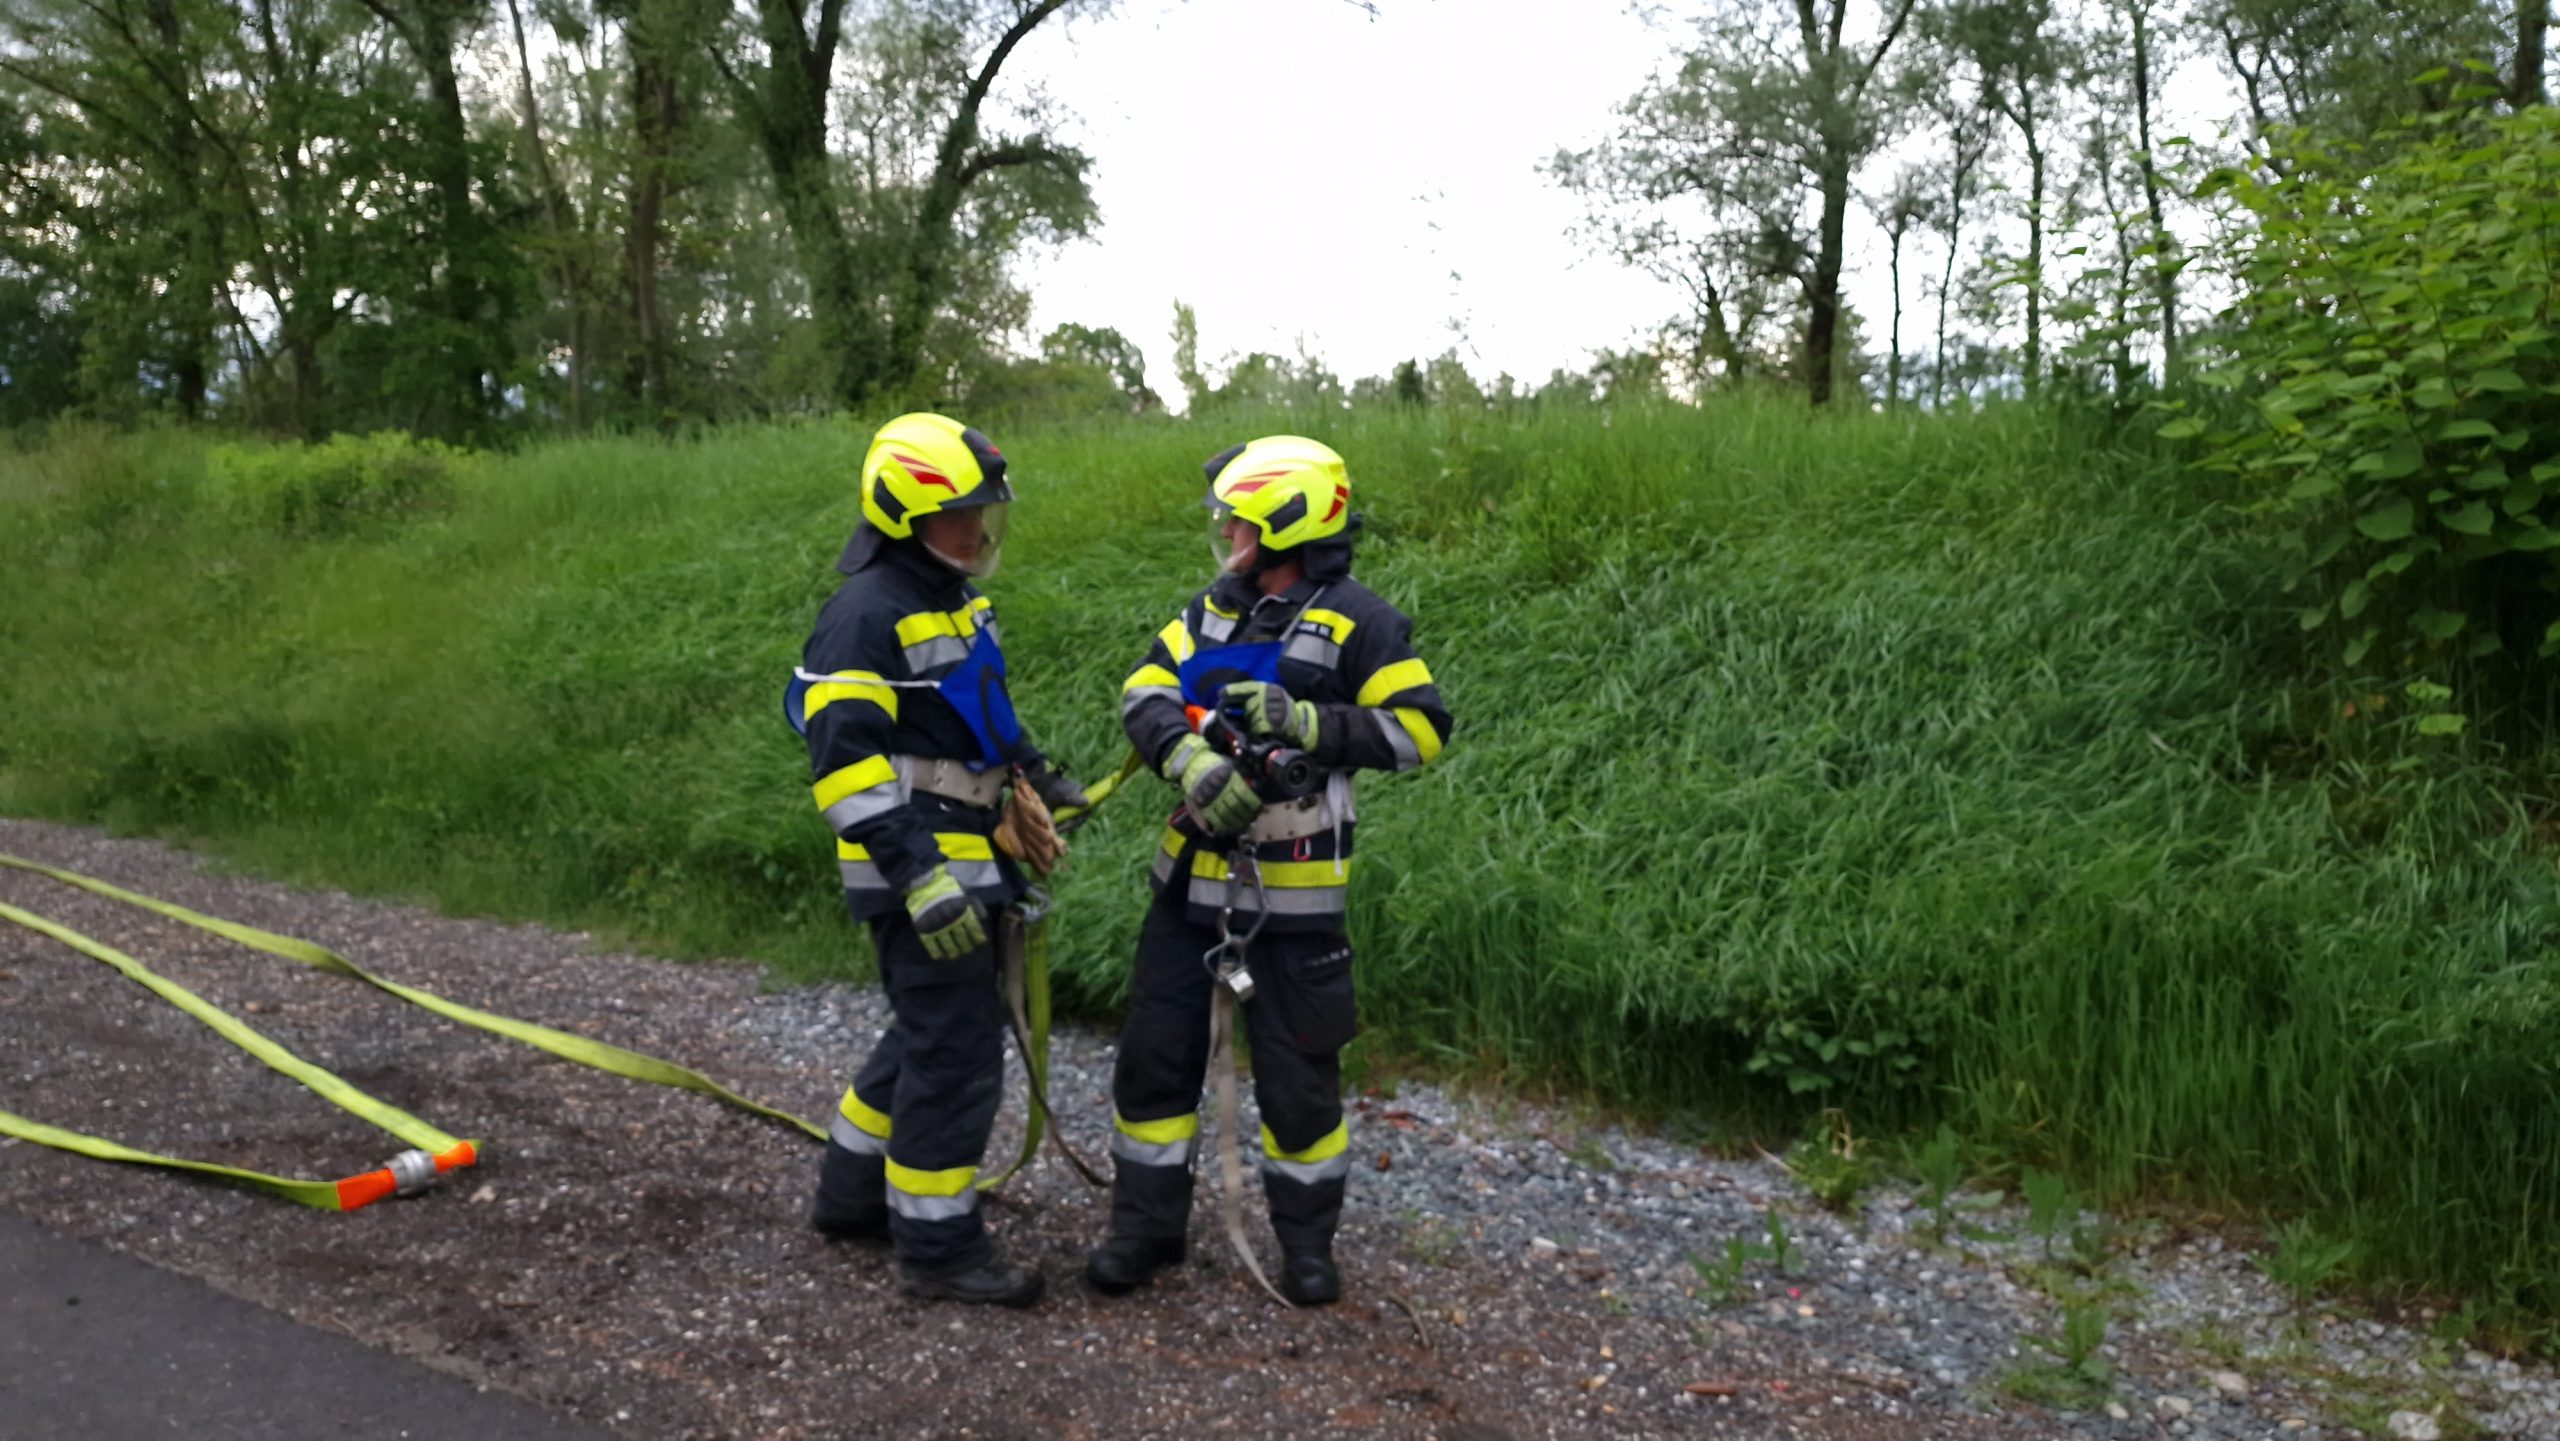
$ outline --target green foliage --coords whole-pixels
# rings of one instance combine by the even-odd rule
[[[241,515],[285,535],[319,537],[345,534],[371,523],[427,512],[449,504],[455,494],[456,472],[468,465],[469,455],[432,440],[420,440],[400,432],[381,432],[368,436],[336,436],[322,443],[261,446],[217,444],[207,452],[212,497]]]
[[[1872,1162],[1864,1156],[1843,1115],[1833,1110],[1816,1117],[1805,1136],[1788,1149],[1786,1164],[1797,1180],[1829,1210],[1841,1212],[1854,1211],[1877,1176]]]
[[[2080,1201],[2065,1176],[2031,1167],[2023,1172],[2020,1182],[2021,1195],[2028,1208],[2028,1231],[2039,1239],[2048,1258],[2060,1226],[2078,1212]]]
[[[2355,1238],[2328,1233],[2309,1219],[2297,1219],[2280,1226],[2271,1238],[2274,1248],[2254,1254],[2251,1259],[2260,1270],[2300,1302],[2307,1303],[2348,1274],[2361,1248]]]
[[[1947,1190],[2021,1160],[2067,1174],[2099,1204],[2142,1195],[2299,1215],[2361,1244],[2348,1274],[2558,1303],[2560,977],[2530,961],[2553,945],[2560,883],[2513,774],[2455,756],[2407,771],[2321,759],[2304,738],[2335,713],[2292,688],[2265,550],[2246,532],[2199,524],[2198,482],[2062,421],[2007,407],[1967,417],[1808,415],[1803,405],[1732,395],[1707,406],[1550,404],[1102,421],[999,431],[1022,494],[995,596],[1032,730],[1079,775],[1113,767],[1125,747],[1112,697],[1149,637],[1204,578],[1197,463],[1241,434],[1306,429],[1348,454],[1365,516],[1358,573],[1405,609],[1459,720],[1447,754],[1415,775],[1365,778],[1353,906],[1365,1019],[1385,1053],[1792,1136],[1818,1105],[1858,1115],[1869,1146],[1949,1125]],[[653,441],[553,442],[451,468],[445,505],[323,538],[201,502],[202,441],[86,432],[0,462],[0,809],[189,836],[233,864],[480,913],[541,918],[678,952],[758,956],[789,977],[858,975],[863,963],[777,699],[852,518],[850,478],[874,416]],[[1107,1019],[1121,1000],[1162,807],[1145,779],[1078,836],[1053,931],[1062,1010]],[[1910,1069],[1840,1046],[1814,1090],[1748,1062],[1787,1027],[1830,1040],[1899,1034]]]
[[[2205,415],[2182,415],[2161,429],[2171,439],[2210,435],[2212,465],[2241,479],[2255,503],[2293,524],[2310,596],[2299,624],[2334,636],[2347,667],[2428,667],[2502,648],[2560,651],[2560,433],[2547,420],[2560,393],[2560,341],[2551,307],[2560,279],[2560,113],[2541,106],[2505,117],[2456,108],[2423,116],[2364,144],[2290,132],[2263,169],[2221,171],[2215,184],[2257,223],[2239,258],[2229,364],[2210,380],[2243,396],[2254,423],[2219,431]],[[2455,715],[2428,733],[2459,729]]]
[[[2114,1371],[2100,1354],[2112,1319],[2099,1293],[2074,1293],[2060,1297],[2061,1315],[2056,1335],[2027,1334],[2024,1341],[2051,1357],[2051,1361],[2019,1367],[2002,1378],[2002,1389],[2013,1397],[2042,1405],[2084,1407],[2103,1397],[2113,1384]]]

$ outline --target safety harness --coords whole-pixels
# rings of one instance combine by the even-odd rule
[[[1210,1033],[1210,1054],[1217,1108],[1222,1224],[1232,1249],[1264,1291],[1285,1307],[1291,1305],[1262,1270],[1247,1237],[1243,1219],[1243,1170],[1237,1078],[1238,1064],[1236,1041],[1238,1008],[1252,999],[1255,987],[1249,971],[1249,948],[1268,918],[1267,897],[1250,844],[1239,844],[1230,851],[1227,895],[1218,920],[1219,940],[1202,957],[1213,982]],[[1255,895],[1254,920],[1241,936],[1232,929],[1237,900],[1248,884]]]

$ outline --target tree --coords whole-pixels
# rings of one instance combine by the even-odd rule
[[[1903,352],[1901,334],[1903,308],[1902,257],[1904,238],[1913,227],[1926,224],[1933,210],[1929,175],[1921,167],[1904,167],[1885,194],[1871,199],[1871,207],[1886,233],[1889,246],[1889,270],[1892,307],[1889,338],[1890,352],[1886,394],[1888,406],[1899,406],[1902,398]]]
[[[2028,164],[2027,220],[2028,248],[2017,277],[2025,296],[2024,384],[2030,397],[2039,391],[2044,360],[2044,320],[2046,211],[2050,183],[2049,128],[2055,118],[2075,44],[2065,33],[2052,0],[1948,0],[1923,20],[1939,44],[1967,60],[1978,82],[1982,104],[2005,120],[2017,137]]]
[[[831,87],[848,34],[844,1],[754,0],[754,40],[741,48],[724,40],[713,51],[735,108],[760,143],[809,286],[809,299],[841,403],[854,407],[915,381],[923,365],[931,322],[951,298],[960,257],[959,231],[965,205],[1004,171],[1036,172],[1016,189],[1021,215],[1076,232],[1091,219],[1083,156],[1037,133],[991,136],[984,113],[1007,60],[1038,27],[1080,0],[948,0],[883,16],[859,42],[868,81],[863,112],[846,118],[869,147],[853,169],[861,193],[844,195],[829,148]]]
[[[1780,279],[1793,283],[1805,308],[1803,365],[1812,403],[1826,404],[1832,392],[1847,214],[1856,171],[1890,134],[1895,117],[1873,102],[1877,73],[1910,19],[1914,0],[1882,0],[1876,39],[1863,46],[1843,38],[1850,0],[1795,0],[1789,15],[1742,0],[1727,0],[1726,9],[1698,20],[1698,47],[1624,106],[1620,135],[1591,151],[1560,153],[1549,167],[1565,185],[1590,196],[1619,255],[1644,264],[1679,256],[1701,301],[1700,345],[1735,372],[1741,365],[1719,271],[1743,283]],[[1705,223],[1703,233],[1685,233],[1657,213],[1669,202],[1694,201]]]
[[[2490,60],[2509,38],[2503,9],[2484,0],[2205,0],[2198,18],[2212,34],[2242,90],[2253,126],[2252,141],[2260,157],[2285,158],[2275,132],[2285,127],[2310,125],[2340,139],[2364,140],[2380,135],[2406,114],[2444,109],[2460,81],[2451,76],[2421,79],[2441,68],[2458,74],[2464,60]],[[2541,0],[2518,0],[2516,40],[2523,40],[2525,12]]]

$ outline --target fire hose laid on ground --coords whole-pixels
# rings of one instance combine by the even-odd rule
[[[454,1137],[409,1112],[375,1098],[120,950],[27,910],[0,902],[0,917],[102,961],[169,1002],[268,1066],[410,1147],[380,1167],[335,1181],[298,1178],[150,1152],[0,1110],[0,1135],[99,1159],[160,1167],[235,1181],[315,1209],[344,1211],[430,1189],[444,1172],[474,1165],[484,1154],[483,1142]],[[641,1052],[472,1007],[381,977],[327,947],[205,914],[68,870],[0,853],[0,863],[147,910],[291,961],[356,980],[437,1015],[629,1079],[696,1092],[821,1142],[828,1132],[815,1122],[742,1096],[697,1071]],[[1021,1152],[1011,1167],[980,1184],[992,1188],[1031,1162],[1045,1130],[1083,1177],[1098,1184],[1100,1178],[1048,1125],[1046,1078],[1050,1013],[1046,896],[1041,894],[1027,913],[1008,918],[1004,976],[1008,1005],[1029,1081],[1030,1105]],[[1089,806],[1056,817],[1057,831],[1073,830],[1135,767],[1134,757],[1119,773],[1089,788]]]

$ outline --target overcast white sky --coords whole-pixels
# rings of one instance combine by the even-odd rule
[[[1204,363],[1260,349],[1289,355],[1303,344],[1347,380],[1458,346],[1471,371],[1487,379],[1504,370],[1533,385],[1557,367],[1581,368],[1593,349],[1638,340],[1680,308],[1679,296],[1571,240],[1583,206],[1540,173],[1559,146],[1585,147],[1609,133],[1613,112],[1691,33],[1682,19],[1652,30],[1618,0],[1381,0],[1375,19],[1344,0],[1124,0],[1111,14],[1036,35],[1011,61],[1007,81],[1038,84],[1075,117],[1063,132],[1096,156],[1094,187],[1104,221],[1096,239],[1028,259],[1021,272],[1035,299],[1034,336],[1063,321],[1116,327],[1144,350],[1156,389],[1172,393],[1170,322],[1176,298],[1198,308]],[[1881,241],[1863,214],[1853,213],[1848,300],[1881,327],[1889,304]]]
[[[1097,159],[1094,184],[1104,223],[1097,239],[1027,262],[1037,332],[1063,320],[1118,327],[1147,353],[1152,384],[1169,392],[1172,306],[1178,298],[1198,308],[1204,362],[1259,349],[1292,354],[1302,342],[1348,380],[1459,345],[1472,371],[1535,380],[1648,329],[1678,306],[1672,293],[1567,240],[1581,207],[1538,173],[1559,145],[1586,145],[1606,132],[1610,108],[1640,87],[1664,44],[1614,0],[1384,0],[1376,20],[1343,0],[1126,0],[1114,13],[1028,43],[1013,63],[1078,117],[1068,129]]]

